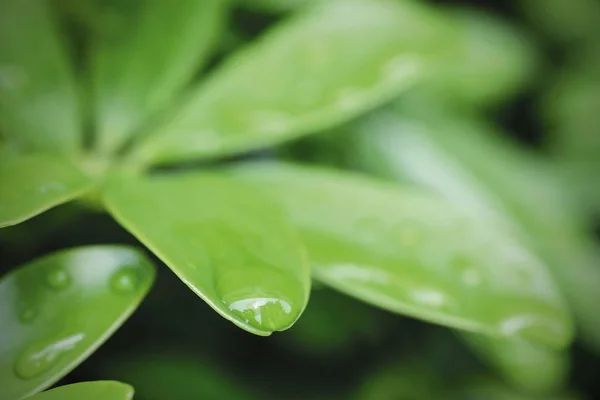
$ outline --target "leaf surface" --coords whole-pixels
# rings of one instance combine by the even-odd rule
[[[316,4],[299,12],[269,31],[250,45],[235,53],[196,90],[173,119],[148,136],[131,156],[142,163],[164,162],[226,154],[267,146],[330,127],[350,119],[393,98],[423,76],[432,60],[452,50],[448,43],[453,31],[438,15],[428,8],[417,3],[388,0],[333,0]]]
[[[43,257],[4,275],[0,281],[0,324],[2,331],[0,338],[0,383],[3,399],[20,399],[49,387],[80,364],[118,328],[138,306],[153,282],[155,273],[152,264],[139,252],[123,246],[91,246],[66,250]]]
[[[25,154],[21,155],[4,153],[0,158],[0,227],[18,224],[55,206],[75,198],[91,190],[94,185],[93,181],[84,175],[72,164],[55,156],[43,154]]]
[[[277,207],[251,188],[225,177],[209,173],[183,173],[161,176],[116,176],[108,183],[104,194],[105,204],[116,220],[133,234],[174,271],[185,284],[225,318],[247,331],[260,335],[269,335],[274,331],[287,329],[294,323],[306,306],[310,288],[310,273],[302,247],[295,234],[280,215]]]
[[[492,218],[475,218],[439,196],[419,189],[380,182],[352,174],[274,163],[241,166],[230,173],[244,182],[252,183],[265,195],[277,201],[298,230],[309,254],[315,278],[338,290],[385,309],[442,325],[501,337],[519,336],[554,347],[564,347],[570,342],[572,334],[571,320],[554,283],[538,258],[519,243],[519,239],[507,228]]]
[[[0,130],[11,140],[30,148],[67,152],[73,152],[82,144],[80,120],[78,105],[78,96],[70,61],[47,2],[38,0],[1,0],[0,5]]]

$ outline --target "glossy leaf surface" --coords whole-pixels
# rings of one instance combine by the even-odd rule
[[[57,205],[81,195],[92,188],[93,182],[76,169],[76,167],[57,157],[44,154],[26,154],[22,155],[6,154],[0,157],[0,227],[18,224]]]
[[[565,385],[569,370],[568,353],[558,352],[517,339],[495,339],[475,334],[461,334],[461,337],[469,347],[473,349],[483,361],[493,368],[510,383],[514,386],[519,387],[528,392],[537,393],[555,393]]]
[[[34,0],[1,0],[0,5],[0,129],[11,139],[33,148],[74,151],[80,144],[80,131],[76,88],[65,49],[46,1]]]
[[[92,382],[85,382],[62,386],[43,392],[27,398],[31,400],[120,400],[132,400],[134,391],[132,387],[123,383],[111,381],[94,381]]]
[[[428,60],[451,51],[447,41],[452,32],[439,17],[428,8],[412,1],[374,0],[333,0],[319,3],[296,14],[232,56],[199,87],[173,119],[144,141],[133,156],[144,162],[162,162],[236,152],[263,147],[336,125],[391,99],[425,74]]]
[[[117,147],[140,127],[145,118],[165,107],[184,87],[207,60],[220,35],[227,2],[222,0],[179,0],[166,2],[161,0],[142,1],[135,0],[120,3],[116,11],[111,3],[100,9],[96,13],[114,23],[103,25],[104,29],[97,29],[92,43],[91,66],[100,149],[111,151]]]
[[[385,309],[451,327],[498,336],[520,336],[555,347],[564,347],[571,339],[571,322],[555,286],[539,260],[518,242],[518,238],[493,219],[473,218],[444,199],[421,190],[382,183],[362,177],[336,172],[278,164],[245,166],[232,172],[241,180],[255,184],[265,194],[277,200],[298,229],[309,253],[315,278],[336,289]]]
[[[262,335],[289,328],[300,315],[307,303],[310,287],[310,273],[301,245],[292,229],[284,221],[275,206],[250,188],[214,174],[183,173],[153,177],[115,177],[107,186],[105,192],[105,204],[117,221],[132,233],[174,271],[180,279],[222,316],[249,332]]]
[[[542,257],[568,299],[584,337],[589,344],[600,350],[600,316],[596,306],[600,301],[600,254],[578,225],[578,218],[573,212],[573,204],[552,175],[552,169],[542,160],[529,153],[518,149],[491,128],[480,122],[454,116],[440,114],[436,116],[429,106],[427,116],[409,112],[376,114],[357,131],[354,161],[360,160],[365,168],[390,178],[416,183],[434,190],[476,216],[490,216],[503,221],[521,233],[522,240],[535,249]]]
[[[121,246],[92,246],[58,252],[11,271],[0,280],[0,324],[2,331],[0,338],[0,385],[4,400],[19,399],[49,387],[82,362],[116,330],[137,307],[149,289],[154,279],[154,269],[147,259],[137,251]]]

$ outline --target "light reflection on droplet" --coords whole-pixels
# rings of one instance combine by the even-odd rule
[[[78,333],[70,336],[58,339],[38,341],[29,346],[20,354],[15,362],[14,371],[17,376],[22,379],[32,379],[52,369],[60,360],[63,354],[75,348],[78,343],[86,336],[82,333]]]

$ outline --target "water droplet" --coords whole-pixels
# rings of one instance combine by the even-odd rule
[[[29,379],[34,378],[52,369],[60,360],[63,355],[74,348],[85,336],[82,332],[74,335],[69,336],[58,339],[45,340],[34,343],[25,349],[18,357],[14,365],[14,371],[17,376],[22,379]]]
[[[110,284],[113,291],[120,294],[128,294],[133,292],[137,289],[138,281],[138,277],[136,271],[131,268],[121,268],[118,272],[114,274],[111,280]]]
[[[479,270],[473,266],[471,260],[465,257],[460,256],[455,258],[451,261],[451,265],[452,269],[456,272],[459,277],[461,282],[465,285],[471,287],[475,287],[480,285],[482,279],[481,274]]]
[[[216,281],[216,289],[223,302],[228,308],[240,321],[244,321],[256,328],[272,332],[283,330],[291,326],[297,317],[298,308],[304,297],[303,290],[297,279],[273,267],[266,268],[241,267],[243,268],[229,268],[219,275]]]
[[[19,313],[19,320],[23,323],[30,323],[35,318],[37,314],[37,310],[34,308],[26,308]]]
[[[52,192],[62,192],[66,190],[65,186],[61,183],[57,182],[50,182],[39,186],[38,191],[40,194],[44,194]]]
[[[410,295],[413,301],[422,305],[438,308],[448,305],[448,301],[447,296],[443,293],[435,289],[427,288],[422,288],[420,289],[414,289],[410,291]]]
[[[67,270],[60,268],[56,268],[49,272],[47,276],[47,283],[49,287],[55,290],[60,290],[64,289],[69,286],[71,282],[71,278]]]

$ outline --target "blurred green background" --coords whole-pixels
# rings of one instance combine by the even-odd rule
[[[59,384],[97,379],[117,379],[134,385],[138,400],[173,399],[357,399],[390,400],[413,399],[550,399],[547,394],[534,394],[504,381],[467,349],[451,330],[381,311],[323,287],[314,286],[307,311],[291,330],[266,338],[250,335],[220,317],[177,279],[169,269],[159,264],[157,283],[138,311],[103,347]],[[451,74],[467,74],[474,87],[465,89],[440,86],[414,95],[399,107],[423,121],[435,123],[436,112],[430,108],[432,97],[440,108],[456,107],[460,115],[476,115],[516,141],[523,149],[548,158],[556,174],[567,186],[590,233],[600,237],[600,1],[590,0],[519,0],[487,2],[473,1],[431,1],[436,6],[458,6],[502,19],[518,32],[514,38],[493,36],[483,14],[473,19],[483,26],[464,26],[471,35],[490,35],[491,48],[509,46],[507,53],[487,53],[490,66],[482,76],[467,63],[447,68]],[[107,215],[93,212],[75,203],[58,207],[23,224],[0,231],[0,273],[57,249],[88,244],[119,243],[140,244]],[[367,144],[341,139],[339,130],[246,155],[241,158],[283,158],[344,168],[366,168],[352,156]],[[221,41],[221,50],[212,64],[280,19],[300,1],[240,1],[231,16],[229,29]],[[568,386],[578,398],[566,394],[556,398],[600,399],[600,358],[576,343],[572,349]],[[98,17],[75,0],[56,0],[56,9],[61,15],[65,30],[71,33],[76,53],[82,25],[102,28],[112,20]],[[490,89],[488,82],[497,80],[499,87]]]

